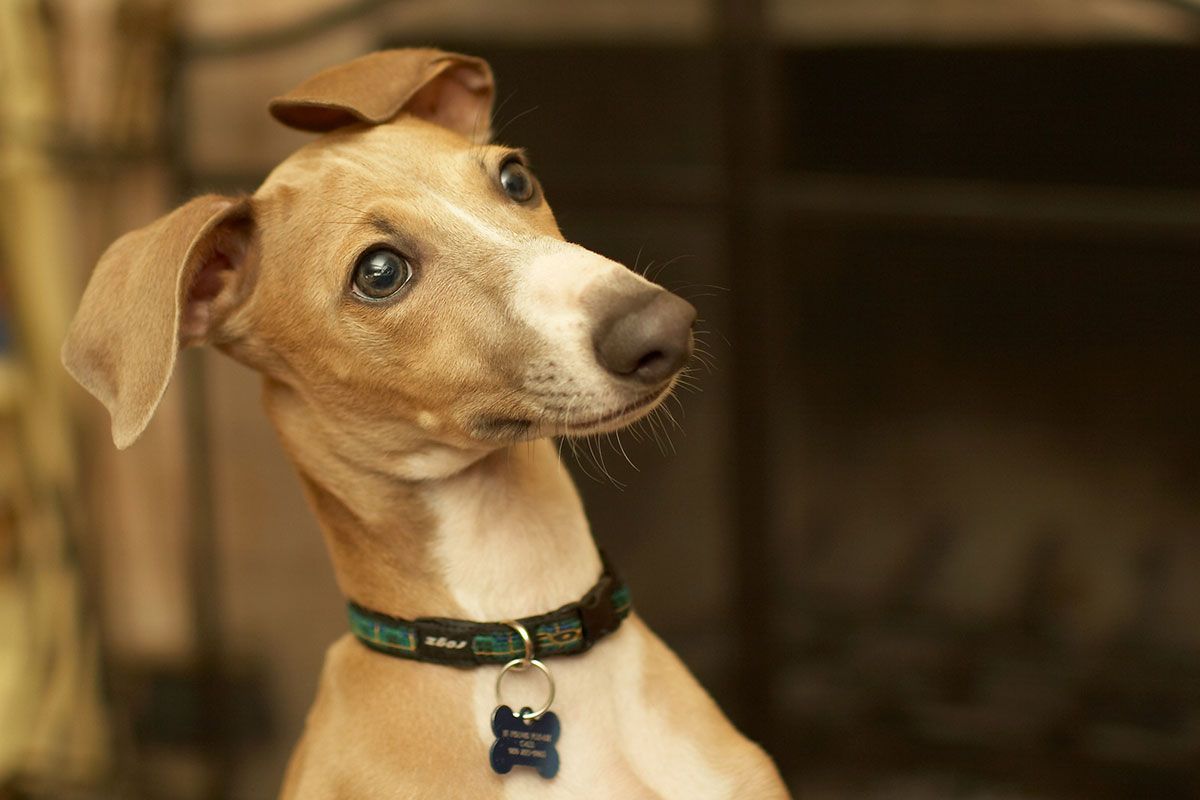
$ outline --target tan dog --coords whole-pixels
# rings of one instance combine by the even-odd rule
[[[429,50],[380,52],[319,74],[272,104],[272,112],[288,125],[327,133],[282,162],[252,197],[202,196],[113,244],[98,263],[64,347],[64,364],[111,411],[115,443],[127,447],[146,426],[167,385],[179,347],[209,342],[263,374],[266,411],[297,468],[322,527],[342,592],[363,607],[410,620],[430,616],[482,621],[527,618],[581,599],[603,571],[581,504],[549,437],[614,430],[646,414],[665,397],[691,351],[692,307],[616,263],[565,242],[519,151],[486,145],[493,92],[490,70],[481,60]],[[283,798],[545,797],[584,798],[763,798],[787,796],[776,770],[763,752],[738,734],[674,655],[633,615],[586,653],[548,660],[558,691],[560,771],[549,780],[522,766],[503,776],[488,766],[498,667],[459,668],[390,657],[346,635],[330,648],[306,732],[288,768]],[[543,697],[544,684],[518,681],[511,690]]]

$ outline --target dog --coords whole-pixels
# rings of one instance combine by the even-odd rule
[[[693,307],[623,266],[565,240],[520,150],[488,144],[494,84],[486,61],[436,50],[410,49],[374,53],[315,75],[269,106],[284,124],[322,135],[281,162],[251,196],[203,195],[109,246],[94,270],[63,348],[64,365],[111,413],[114,443],[124,449],[142,433],[166,389],[179,348],[208,343],[262,374],[265,411],[295,466],[323,533],[341,591],[351,602],[351,631],[330,647],[302,737],[283,777],[282,798],[777,798],[788,794],[769,756],[738,733],[673,653],[629,610],[628,592],[594,545],[578,496],[551,438],[618,430],[663,403],[692,352]]]

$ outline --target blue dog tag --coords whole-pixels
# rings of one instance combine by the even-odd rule
[[[508,705],[500,705],[493,712],[492,729],[496,739],[490,750],[490,763],[495,772],[506,775],[514,765],[534,767],[543,778],[552,778],[558,772],[559,760],[555,745],[560,733],[560,725],[556,714],[548,711],[536,719],[524,719],[523,715],[532,711],[525,707],[520,714],[514,713]]]

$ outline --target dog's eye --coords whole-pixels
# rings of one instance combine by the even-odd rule
[[[392,295],[406,284],[410,279],[412,272],[409,262],[402,256],[390,249],[379,248],[367,251],[358,259],[353,276],[353,286],[357,293],[369,299],[381,299]]]
[[[509,161],[502,166],[499,175],[501,187],[513,200],[520,202],[528,201],[534,194],[534,180],[528,169],[518,161]]]

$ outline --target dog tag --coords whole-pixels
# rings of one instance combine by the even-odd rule
[[[490,764],[497,774],[507,774],[515,766],[529,766],[535,768],[542,778],[553,778],[559,769],[559,760],[555,745],[560,733],[560,726],[557,716],[548,710],[536,719],[523,717],[533,711],[529,708],[523,708],[521,713],[515,713],[508,705],[500,705],[494,710],[492,718],[492,729],[496,739],[490,750]]]

